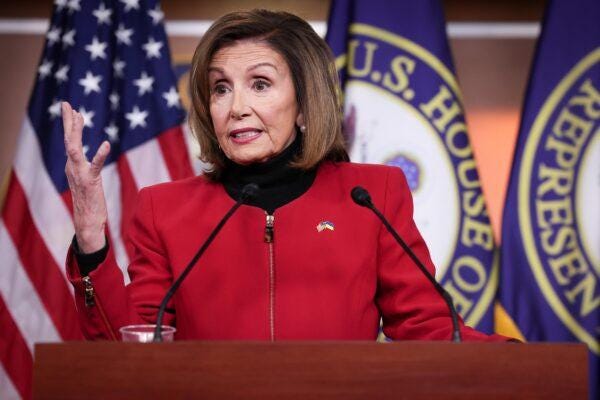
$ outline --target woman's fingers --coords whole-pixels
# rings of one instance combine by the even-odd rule
[[[97,151],[91,162],[90,172],[94,176],[98,176],[108,155],[110,151],[110,145],[108,141],[104,141],[100,146]]]
[[[89,163],[83,151],[83,145],[82,140],[84,124],[84,120],[82,115],[76,111],[72,109],[68,103],[64,102],[65,106],[63,110],[65,115],[64,119],[65,125],[65,145],[68,158],[74,165],[77,169]],[[99,164],[99,169],[101,169],[110,148],[102,150],[101,156],[98,160]],[[92,172],[96,172],[96,177],[100,170]]]
[[[69,103],[67,102],[62,102],[61,107],[63,123],[65,142],[70,139],[71,130],[72,124],[72,109]]]
[[[96,178],[99,174],[110,151],[110,145],[106,140],[101,144],[88,167],[87,159],[83,152],[82,138],[84,125],[84,120],[82,115],[74,110],[72,108],[68,102],[62,102],[62,109],[65,147],[68,158],[67,164],[65,168],[67,175],[81,175],[82,172],[92,178]]]
[[[83,153],[82,140],[83,118],[80,114],[73,110],[68,102],[62,102],[62,109],[64,132],[64,139],[66,152],[69,159],[76,163],[79,163],[87,161]]]

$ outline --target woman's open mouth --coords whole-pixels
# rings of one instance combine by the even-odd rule
[[[230,136],[231,140],[235,143],[247,143],[252,141],[259,137],[263,132],[262,130],[251,128],[244,128],[240,129],[237,129],[230,132]]]

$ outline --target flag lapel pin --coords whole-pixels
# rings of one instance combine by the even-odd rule
[[[318,232],[322,232],[326,230],[329,230],[334,231],[335,229],[335,225],[330,221],[322,221],[318,224],[317,224],[316,228]]]

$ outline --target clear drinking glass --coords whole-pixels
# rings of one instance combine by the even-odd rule
[[[121,333],[123,342],[131,342],[148,343],[153,341],[156,324],[148,324],[146,325],[130,325],[124,326],[119,329]],[[161,335],[164,342],[172,342],[174,339],[174,334],[177,329],[171,326],[162,325]]]

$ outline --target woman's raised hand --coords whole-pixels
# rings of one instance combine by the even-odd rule
[[[62,113],[64,133],[64,140],[67,157],[65,170],[73,201],[75,234],[80,251],[84,253],[91,253],[99,250],[105,246],[105,236],[104,231],[107,221],[107,209],[102,185],[101,170],[110,150],[110,145],[107,141],[103,142],[90,163],[83,152],[82,139],[84,120],[81,114],[73,110],[68,102],[62,102]]]

